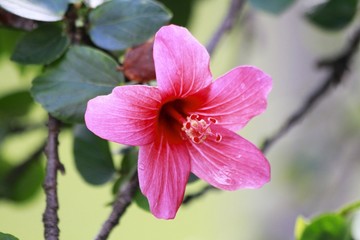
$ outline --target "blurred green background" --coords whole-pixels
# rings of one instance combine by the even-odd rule
[[[182,240],[265,239],[292,239],[295,221],[298,215],[310,217],[321,212],[334,210],[347,203],[359,199],[360,165],[360,110],[359,55],[354,60],[352,71],[348,73],[345,81],[333,91],[297,126],[271,148],[267,155],[272,167],[272,181],[259,190],[242,190],[234,192],[212,192],[188,205],[181,207],[175,220],[167,221],[157,219],[134,204],[130,207],[109,239],[147,239],[151,240],[170,239]],[[346,30],[339,32],[329,32],[321,30],[306,22],[303,15],[308,7],[308,1],[299,1],[279,16],[251,10],[239,19],[243,23],[236,25],[232,32],[224,37],[212,57],[211,67],[214,77],[218,77],[235,66],[245,64],[256,65],[272,76],[274,81],[267,112],[254,119],[240,134],[259,146],[265,138],[273,133],[282,125],[283,121],[299,107],[308,94],[322,82],[328,72],[316,68],[316,61],[322,58],[330,57],[342,50],[359,21],[358,16]],[[80,177],[75,168],[72,153],[72,139],[69,129],[60,134],[60,157],[66,168],[66,174],[58,178],[59,183],[60,219],[61,239],[93,239],[110,212],[111,185],[96,187],[86,184]],[[10,233],[22,240],[43,238],[42,214],[45,207],[43,191],[39,191],[33,199],[22,204],[15,204],[4,200],[0,200],[0,231]],[[205,45],[221,22],[230,1],[216,0],[198,0],[194,7],[189,27],[194,36]],[[20,67],[9,60],[9,55],[4,54],[0,55],[0,95],[21,89],[29,89],[32,79],[41,69],[36,67]],[[35,147],[41,145],[47,134],[45,125],[27,134],[15,135],[1,142],[0,149],[4,158],[15,161],[24,159]],[[23,120],[41,124],[46,121],[46,112],[37,104]],[[205,184],[198,182],[188,187],[187,192],[194,192]],[[2,30],[0,38],[6,38],[6,32]]]

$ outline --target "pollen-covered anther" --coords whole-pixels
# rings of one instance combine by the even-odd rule
[[[194,143],[198,144],[204,142],[207,138],[212,137],[214,138],[216,142],[220,142],[222,138],[222,136],[218,133],[213,133],[210,127],[212,124],[216,124],[217,120],[215,118],[209,117],[206,122],[205,120],[200,118],[200,116],[196,114],[192,114],[186,118],[186,122],[183,123],[183,126],[181,130],[186,133],[187,137],[191,139]]]

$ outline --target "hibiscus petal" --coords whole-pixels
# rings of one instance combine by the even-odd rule
[[[266,109],[267,103],[267,97],[272,87],[272,82],[271,77],[266,74],[258,68],[250,66],[242,66],[233,69],[213,82],[211,86],[207,100],[198,111],[199,114],[217,119],[222,126],[232,130],[236,131],[244,127],[251,118],[261,113]]]
[[[161,97],[159,91],[156,87],[140,86],[123,86],[114,88],[111,94],[104,96],[99,96],[89,101],[85,115],[85,121],[88,128],[90,130],[102,138],[122,144],[131,145],[144,145],[152,142],[155,138],[155,134],[157,126],[157,120]]]
[[[160,90],[165,97],[170,97],[174,98],[179,97],[184,97],[195,93],[209,85],[212,81],[212,77],[209,66],[210,57],[207,51],[190,33],[186,28],[172,25],[161,28],[156,34],[154,44],[154,58],[157,82]]]
[[[138,170],[140,187],[144,195],[147,196],[149,203],[151,212],[158,218],[167,219],[171,219],[175,217],[177,211],[183,200],[186,185],[190,171],[190,160],[185,145],[177,144],[171,144],[167,143],[163,136],[161,139],[155,142],[145,146],[141,146],[139,151]]]
[[[220,143],[211,138],[207,138],[204,142],[197,144],[188,141],[188,147],[191,160],[192,172],[200,178],[206,181],[215,187],[226,190],[236,190],[242,188],[258,188],[262,186],[270,180],[270,165],[259,149],[251,143],[230,130],[212,124],[211,128],[212,132],[220,134],[222,137]]]

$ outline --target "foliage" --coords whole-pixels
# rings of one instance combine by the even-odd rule
[[[92,133],[83,125],[76,125],[74,132],[74,157],[76,166],[79,172],[84,179],[86,181],[91,184],[98,185],[103,184],[112,179],[112,178],[115,173],[115,168],[109,146],[108,142],[99,138]]]
[[[295,227],[295,240],[321,240],[325,239],[332,240],[351,240],[353,239],[350,232],[351,221],[353,213],[357,211],[360,206],[360,202],[356,202],[346,206],[339,211],[334,213],[327,213],[316,216],[312,220],[307,220],[300,216],[297,220]]]
[[[83,125],[86,106],[89,99],[110,93],[115,86],[136,84],[121,73],[124,55],[129,50],[150,40],[161,26],[172,23],[184,26],[188,25],[197,0],[174,1],[170,0],[124,0],[98,1],[88,0],[84,1],[54,0],[0,0],[0,59],[9,59],[21,65],[39,65],[44,70],[33,79],[31,89],[25,87],[20,90],[3,93],[0,97],[0,143],[19,134],[25,134],[33,130],[34,123],[28,119],[35,102],[40,104],[46,112],[65,123],[64,127],[70,127],[73,137],[73,153],[76,167],[81,177],[88,183],[94,185],[104,185],[110,182],[113,186],[114,194],[130,181],[137,168],[137,149],[124,147],[121,151],[112,151],[108,142],[95,136]],[[34,150],[34,154],[30,154],[29,159],[10,159],[0,151],[0,200],[18,204],[29,200],[38,193],[44,178],[45,171],[40,153],[44,147]],[[295,228],[295,236],[297,240],[344,239],[352,239],[350,228],[355,207],[344,214],[344,211],[322,214],[308,220],[299,216]],[[327,31],[344,31],[353,23],[357,13],[358,0],[326,0],[304,12],[304,20],[320,29]],[[249,4],[255,11],[264,11],[273,15],[283,14],[298,2],[294,0],[248,0]],[[133,201],[144,210],[149,211],[148,201],[137,188]],[[17,238],[8,234],[0,233],[0,240],[12,240]],[[189,183],[199,180],[195,175],[190,175]],[[117,156],[122,161],[117,163]]]
[[[329,0],[316,6],[308,13],[305,15],[310,22],[319,27],[326,30],[340,30],[346,27],[351,23],[355,16],[357,12],[358,0]]]
[[[10,234],[2,233],[0,231],[0,240],[17,240],[19,239]]]

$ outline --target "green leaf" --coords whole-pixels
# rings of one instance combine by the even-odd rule
[[[19,239],[12,235],[0,232],[0,240],[19,240]]]
[[[148,212],[150,212],[149,204],[147,198],[141,193],[140,189],[138,189],[135,194],[134,198],[133,198],[137,206],[144,210]]]
[[[48,64],[59,58],[63,54],[70,43],[69,39],[64,33],[62,27],[57,24],[46,24],[41,26],[33,31],[26,34],[18,43],[12,55],[11,59],[14,61],[25,64]]]
[[[308,225],[308,221],[302,216],[298,216],[296,220],[295,227],[295,232],[294,230],[295,236],[295,240],[300,240],[303,233],[305,229]]]
[[[32,87],[31,92],[35,99],[50,113],[55,117],[65,122],[83,122],[87,101],[99,95],[104,95],[110,93],[114,87],[124,81],[123,74],[116,71],[117,63],[107,55],[97,50],[88,47],[74,46],[68,50],[64,58],[59,64],[35,79]]]
[[[306,18],[313,24],[323,29],[328,30],[334,30],[332,31],[340,30],[344,28],[349,25],[354,18],[356,14],[357,10],[358,0],[330,0],[326,2],[318,5],[313,8],[312,11],[306,14]]]
[[[90,26],[89,34],[95,44],[105,49],[112,50],[123,50],[127,48],[144,42],[150,38],[159,28],[170,20],[171,14],[161,5],[155,1],[145,0],[112,0],[101,5],[92,11],[89,16]]]
[[[8,187],[5,181],[5,178],[7,174],[11,168],[12,167],[10,163],[2,158],[2,156],[0,156],[0,199],[6,198],[9,194],[8,191]]]
[[[2,141],[5,140],[6,134],[7,136],[8,130],[6,129],[7,127],[8,126],[4,126],[1,122],[0,125],[0,145]]]
[[[160,0],[167,8],[171,10],[173,14],[173,18],[171,19],[171,23],[182,26],[187,26],[190,19],[190,18],[194,4],[197,0],[183,0],[179,1],[169,0]]]
[[[360,201],[356,201],[356,202],[351,203],[345,206],[341,209],[338,212],[338,214],[344,217],[345,217],[359,210],[360,206]]]
[[[286,10],[289,7],[296,1],[294,0],[249,0],[251,5],[260,10],[268,12],[274,14],[279,14]]]
[[[199,180],[199,178],[195,175],[192,173],[190,173],[188,180],[188,184],[191,183],[193,183]]]
[[[85,181],[91,184],[96,185],[100,185],[105,183],[112,179],[116,171],[114,165],[108,142],[98,137],[92,133],[87,129],[85,125],[76,125],[74,133],[74,156],[75,162],[77,169]]]
[[[119,172],[120,176],[115,183],[113,187],[113,193],[116,194],[121,186],[126,182],[129,181],[135,172],[137,168],[138,152],[138,148],[134,147],[128,147],[123,149],[122,148],[121,154],[122,152],[123,156],[121,163],[120,170]]]
[[[138,148],[134,147],[127,147],[122,150],[123,155],[124,153],[123,158],[121,164],[120,174],[123,175],[132,175],[135,171],[137,166],[138,154]]]
[[[330,240],[350,240],[349,231],[346,220],[342,217],[336,214],[324,214],[314,219],[304,230],[300,240],[325,240],[323,239]]]
[[[6,59],[7,61],[13,50],[14,49],[16,41],[25,34],[21,31],[9,28],[1,28],[1,23],[0,25],[0,50],[1,48],[0,55],[0,59],[4,56]]]
[[[68,4],[68,0],[15,0],[17,1],[11,0],[1,0],[0,6],[10,12],[19,16],[26,18],[35,20],[48,22],[57,21],[61,20],[67,8]]]
[[[13,185],[11,194],[9,197],[11,200],[21,202],[19,201],[24,201],[28,200],[34,196],[41,188],[43,182],[44,176],[44,170],[42,165],[40,161],[38,160],[39,161],[34,161],[34,163],[28,166],[28,168],[11,184]]]
[[[23,163],[16,166],[12,166],[4,161],[5,160],[0,160],[0,164],[5,170],[0,173],[0,197],[8,199],[17,202],[22,202],[31,199],[41,188],[44,177],[44,170],[41,162],[39,157]]]
[[[0,97],[0,119],[2,119],[2,121],[11,119],[16,117],[20,117],[26,115],[29,111],[33,103],[33,100],[28,90],[23,90],[15,92]]]

